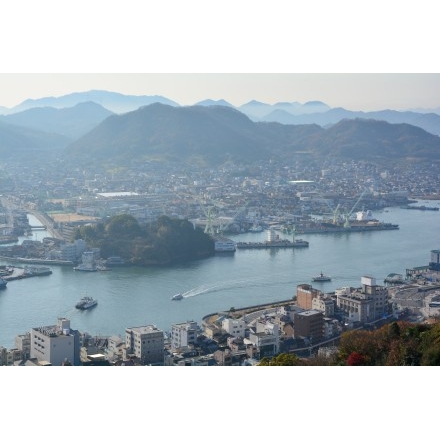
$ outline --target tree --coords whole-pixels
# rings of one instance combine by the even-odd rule
[[[287,353],[283,353],[274,357],[270,360],[267,358],[263,358],[258,365],[261,366],[295,366],[304,365],[300,359],[294,354]]]
[[[366,365],[366,361],[365,356],[357,352],[352,352],[349,356],[347,360],[347,365],[350,366],[361,366]]]

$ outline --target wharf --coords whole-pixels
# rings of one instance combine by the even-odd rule
[[[39,276],[44,276],[52,274],[52,270],[47,267],[32,267],[27,266],[23,267],[9,267],[13,272],[8,275],[2,276],[3,279],[8,282],[23,279]]]
[[[309,246],[309,242],[304,240],[296,240],[292,241],[286,240],[278,240],[274,241],[254,242],[237,242],[236,245],[237,249],[257,249],[278,248],[301,248]]]

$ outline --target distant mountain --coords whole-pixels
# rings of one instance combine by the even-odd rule
[[[119,164],[146,161],[173,161],[203,166],[214,166],[230,161],[237,163],[252,163],[277,158],[281,160],[291,160],[295,152],[308,152],[319,158],[327,156],[369,160],[388,159],[397,160],[409,157],[438,160],[440,156],[440,138],[410,124],[392,124],[382,121],[359,119],[341,121],[330,128],[325,129],[316,124],[298,125],[286,125],[278,123],[254,122],[240,111],[224,106],[200,106],[176,107],[160,104],[153,104],[122,115],[112,115],[84,136],[66,148],[65,155],[67,159],[79,162],[102,161]]]
[[[194,105],[198,105],[208,106],[215,105],[221,105],[229,107],[234,107],[233,105],[226,101],[222,99],[218,100],[207,99],[199,102]]]
[[[12,159],[22,158],[22,159],[31,157],[34,154],[49,152],[50,153],[61,152],[71,140],[58,134],[50,134],[40,131],[8,124],[0,121],[0,162],[6,162]]]
[[[277,109],[266,115],[261,120],[268,122],[279,122],[285,124],[317,124],[324,127],[334,124],[344,119],[357,119],[359,118],[380,120],[392,123],[407,123],[421,128],[435,135],[440,135],[440,115],[433,113],[401,112],[392,110],[388,110],[372,112],[355,112],[339,108],[334,108],[324,112],[317,112],[306,114],[294,114],[284,109]]]
[[[20,112],[3,116],[0,116],[0,120],[7,123],[43,131],[50,133],[56,133],[68,137],[72,141],[80,137],[89,131],[113,113],[106,109],[100,105],[93,102],[86,102],[75,105],[74,107],[58,109],[51,107],[42,107],[34,108]]]
[[[296,102],[280,102],[272,105],[253,100],[237,108],[255,121],[265,120],[271,114],[280,110],[292,115],[318,113],[327,111],[331,108],[326,104],[320,101],[310,101],[303,104]],[[281,122],[280,120],[275,122]]]
[[[169,105],[177,106],[180,105],[162,96],[154,96],[140,95],[142,96],[129,95],[113,92],[101,90],[91,90],[86,92],[77,92],[57,97],[47,97],[36,99],[29,99],[14,107],[9,111],[14,113],[37,107],[48,107],[61,108],[72,107],[80,103],[92,101],[100,105],[113,113],[123,113],[135,110],[142,106],[148,105],[154,103],[161,103]]]

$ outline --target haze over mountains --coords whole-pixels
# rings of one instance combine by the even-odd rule
[[[135,160],[185,160],[206,165],[237,161],[245,163],[276,158],[288,160],[293,153],[304,152],[319,156],[328,155],[355,159],[410,158],[438,160],[440,156],[440,115],[435,113],[401,112],[390,110],[375,112],[354,112],[339,108],[331,108],[321,101],[312,101],[305,104],[282,102],[273,105],[252,101],[236,108],[225,100],[204,100],[193,106],[182,106],[162,96],[134,96],[96,90],[82,93],[74,93],[56,98],[51,97],[25,101],[0,115],[0,160],[26,150],[60,151],[68,159],[73,161],[96,160],[126,163]]]

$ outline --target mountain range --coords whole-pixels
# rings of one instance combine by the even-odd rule
[[[110,116],[88,133],[68,146],[65,153],[66,158],[85,161],[96,160],[112,163],[126,164],[133,161],[171,161],[208,166],[215,166],[229,162],[250,164],[256,161],[281,160],[291,160],[294,154],[307,152],[316,157],[327,156],[371,160],[412,158],[430,160],[439,159],[440,147],[440,138],[410,124],[391,124],[385,121],[363,119],[343,120],[328,128],[323,128],[316,124],[288,125],[272,122],[255,122],[238,110],[224,106],[200,106],[176,107],[160,104],[152,104],[129,113]]]
[[[340,108],[331,108],[321,101],[312,101],[305,104],[282,102],[271,105],[253,100],[238,108],[223,100],[203,100],[192,106],[182,106],[161,96],[134,96],[95,90],[56,98],[52,97],[26,101],[0,116],[0,160],[28,150],[60,151],[71,160],[108,160],[125,162],[136,160],[179,160],[183,157],[200,164],[217,164],[232,161],[245,162],[275,158],[289,158],[294,152],[305,151],[315,155],[354,158],[405,158],[412,157],[439,160],[440,115],[435,113],[401,112],[386,110],[379,112],[353,112]]]

